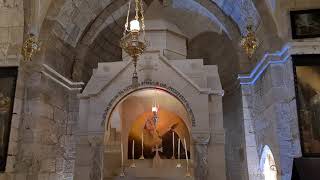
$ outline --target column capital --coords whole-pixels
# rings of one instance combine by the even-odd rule
[[[202,132],[192,132],[192,137],[195,144],[205,145],[209,143],[210,139],[210,132],[204,131]]]

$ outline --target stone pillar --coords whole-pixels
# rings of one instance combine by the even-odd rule
[[[208,145],[210,138],[210,133],[204,133],[193,133],[194,146],[195,150],[195,158],[194,162],[195,170],[195,178],[198,180],[205,180],[209,179],[208,172],[209,172],[208,153]]]
[[[259,157],[257,149],[258,149],[256,141],[254,126],[254,119],[252,116],[252,112],[254,107],[251,104],[253,100],[252,94],[252,88],[247,86],[243,86],[242,89],[242,94],[243,114],[244,122],[245,144],[246,148],[245,150],[247,163],[248,173],[248,179],[251,180],[263,180],[264,178],[262,174],[260,167],[259,169],[260,164]]]
[[[104,150],[103,141],[103,136],[101,135],[91,135],[93,136],[87,135],[89,136],[85,135],[84,136],[78,135],[77,139],[79,139],[78,143],[76,146],[76,154],[75,177],[74,179],[79,180],[101,180],[103,175],[103,154]]]
[[[208,169],[209,171],[208,164],[208,145],[206,144],[196,143],[195,146],[195,150],[196,154],[195,158],[196,158],[195,160],[197,164],[196,168],[195,169],[195,175],[196,179],[201,180],[207,180],[208,178]]]
[[[90,180],[101,180],[103,176],[103,153],[104,148],[102,139],[95,137],[91,139],[90,142],[93,154],[92,159],[92,164],[90,172]]]

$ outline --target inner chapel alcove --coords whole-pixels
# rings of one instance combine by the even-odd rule
[[[132,80],[133,64],[124,53],[122,61],[110,63],[99,63],[87,85],[80,96],[79,125],[76,135],[79,140],[77,146],[75,172],[75,178],[80,180],[95,179],[116,179],[123,174],[126,179],[183,179],[187,178],[202,179],[225,179],[225,135],[223,124],[222,97],[224,93],[221,86],[217,65],[204,65],[203,59],[186,59],[186,37],[177,26],[163,19],[146,20],[147,27],[146,36],[150,41],[150,45],[145,53],[139,58],[138,67],[139,82],[138,86],[132,86]],[[154,129],[153,133],[149,133],[148,121],[154,117],[153,106],[157,106],[157,124]],[[133,140],[135,141],[134,162],[136,167],[132,167],[132,154]],[[144,160],[140,159],[142,148],[142,131],[144,138]],[[179,145],[177,141],[180,137],[180,162],[177,150]],[[173,143],[175,147],[174,159],[173,157]],[[176,167],[181,161],[181,168]],[[156,131],[158,135],[152,135]]]
[[[105,135],[104,164],[104,177],[111,177],[120,173],[121,161],[121,154],[119,150],[123,144],[123,158],[128,160],[126,165],[130,167],[126,172],[126,176],[145,177],[143,178],[151,177],[176,178],[183,177],[186,173],[186,158],[193,159],[194,155],[190,153],[193,147],[189,131],[192,125],[187,110],[181,102],[173,96],[163,90],[155,88],[148,88],[132,92],[119,102],[112,112],[107,127],[109,133]],[[153,120],[154,115],[152,111],[151,107],[157,107],[158,122],[156,127],[152,126],[148,121]],[[180,163],[185,168],[175,168]],[[156,156],[156,146],[160,150]],[[173,157],[173,145],[175,149],[174,159]],[[194,170],[190,165],[190,172]],[[143,141],[144,146],[140,145]],[[187,151],[184,150],[187,145]],[[134,154],[134,160],[131,159]],[[135,168],[131,167],[135,164]],[[180,140],[180,145],[177,144]],[[160,173],[167,172],[164,174]],[[143,148],[143,157],[142,155]]]

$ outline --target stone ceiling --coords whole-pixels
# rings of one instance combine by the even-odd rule
[[[49,31],[49,34],[63,42],[67,48],[74,47],[75,56],[64,56],[65,62],[58,62],[52,54],[52,58],[46,58],[46,63],[63,75],[70,76],[70,70],[66,71],[62,67],[68,67],[72,68],[74,61],[74,57],[80,60],[82,71],[86,74],[84,79],[89,79],[92,69],[96,66],[98,62],[108,62],[121,60],[121,50],[119,46],[119,41],[122,35],[125,17],[127,13],[128,4],[128,0],[61,0],[57,1],[52,1],[44,22],[41,31]],[[207,32],[213,32],[226,37],[236,43],[241,35],[245,32],[245,27],[249,16],[254,18],[256,26],[260,20],[259,15],[251,0],[145,0],[144,6],[148,19],[150,12],[159,11],[162,17],[184,30],[187,37],[191,40],[201,34]],[[241,8],[240,3],[244,1],[248,4],[250,11],[246,12]],[[130,12],[134,13],[133,7]],[[47,37],[41,37],[39,38],[48,39]],[[237,65],[238,61],[236,58],[235,62]],[[49,27],[45,30],[43,27]],[[57,61],[57,62],[48,62],[50,61]],[[157,7],[156,9],[154,3]]]
[[[54,32],[56,36],[62,39],[69,44],[75,47],[80,39],[88,32],[91,36],[95,37],[109,24],[125,15],[127,10],[127,0],[76,0],[71,1],[53,1],[51,10],[48,14],[47,19],[54,20],[61,26],[55,28]],[[171,0],[167,0],[167,5],[175,9],[181,9],[199,14],[208,18],[228,34],[229,29],[226,27],[225,22],[217,17],[217,12],[212,12],[204,4],[209,2],[219,7],[227,17],[230,17],[238,27],[243,35],[244,30],[249,16],[253,18],[256,25],[259,23],[259,15],[251,0]],[[248,11],[240,8],[240,3],[243,1],[247,3],[249,8]],[[146,9],[153,1],[149,0],[146,3]],[[91,28],[87,26],[93,26],[96,32],[92,32]]]

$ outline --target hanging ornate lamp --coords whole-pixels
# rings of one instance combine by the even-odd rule
[[[134,87],[138,86],[137,62],[139,57],[145,50],[147,46],[147,42],[145,39],[145,32],[144,15],[143,4],[143,0],[135,0],[135,18],[129,22],[130,11],[131,5],[131,0],[129,0],[129,7],[128,9],[126,22],[124,31],[123,36],[121,39],[120,44],[121,48],[131,57],[134,65],[134,70],[132,80],[132,84]]]
[[[250,59],[253,55],[258,47],[259,43],[254,30],[254,21],[253,21],[255,16],[252,14],[250,13],[254,10],[253,9],[251,2],[247,0],[242,0],[241,3],[241,5],[242,13],[246,13],[246,16],[244,17],[246,20],[246,35],[243,36],[240,43],[241,46],[244,50]]]
[[[253,29],[253,25],[249,25],[251,24],[247,25],[247,35],[242,38],[241,41],[241,45],[242,47],[245,51],[249,58],[251,58],[255,52],[258,46],[258,41],[256,37],[255,33]]]
[[[27,40],[24,42],[22,50],[22,54],[25,60],[30,61],[31,61],[34,54],[40,51],[40,44],[36,36],[32,34],[30,34]]]

